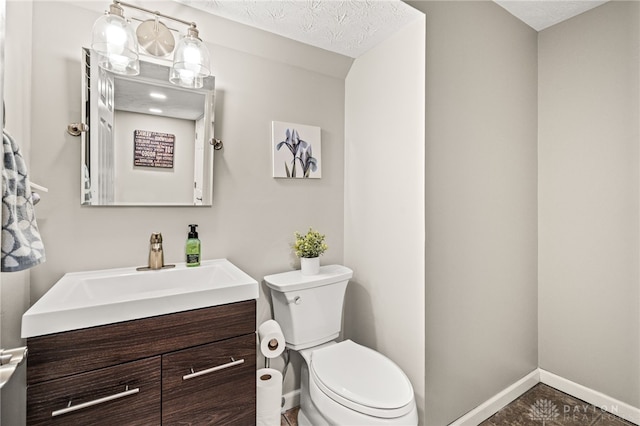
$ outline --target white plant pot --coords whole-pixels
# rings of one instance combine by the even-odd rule
[[[314,275],[319,273],[320,264],[319,257],[314,257],[312,258],[300,258],[301,266],[301,271],[302,275]]]

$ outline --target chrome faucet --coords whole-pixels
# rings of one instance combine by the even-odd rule
[[[162,269],[164,266],[164,260],[162,242],[162,237],[161,233],[155,233],[155,232],[151,234],[150,241],[150,248],[148,266],[151,270]]]

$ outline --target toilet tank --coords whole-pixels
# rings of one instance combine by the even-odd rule
[[[335,339],[340,334],[345,291],[348,281],[353,276],[353,270],[341,265],[328,265],[320,267],[319,273],[315,275],[302,275],[300,270],[291,271],[267,276],[263,278],[271,291],[274,314],[274,318],[279,324],[282,330],[288,347],[297,350],[312,347]]]

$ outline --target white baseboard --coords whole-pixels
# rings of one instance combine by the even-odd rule
[[[541,382],[595,406],[599,409],[636,424],[640,426],[640,408],[635,407],[604,394],[579,384],[566,379],[542,369],[538,369]]]
[[[477,425],[490,417],[498,411],[513,401],[540,382],[538,370],[535,370],[508,387],[463,416],[454,421],[450,426],[462,426]]]
[[[477,425],[484,421],[537,384],[541,382],[556,389],[588,403],[599,409],[636,424],[640,426],[640,408],[635,407],[599,392],[561,377],[539,368],[497,394],[463,416],[453,422],[448,426],[464,426]]]
[[[300,405],[300,390],[298,389],[287,393],[283,395],[283,403],[281,411],[284,412]]]

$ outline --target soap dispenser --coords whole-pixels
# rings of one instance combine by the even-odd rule
[[[201,243],[198,238],[198,234],[196,229],[198,225],[196,224],[189,224],[190,230],[186,244],[186,266],[191,267],[200,265],[201,249]]]

